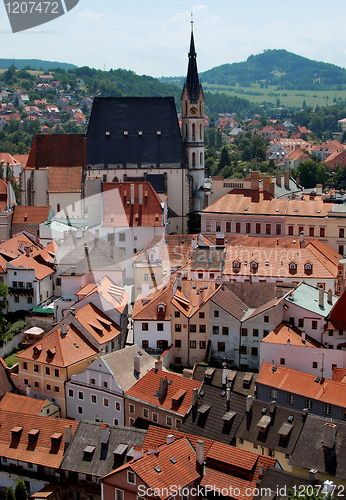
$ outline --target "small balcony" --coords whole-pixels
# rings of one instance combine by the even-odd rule
[[[10,287],[8,293],[11,295],[23,295],[32,296],[34,295],[34,291],[32,287],[27,288],[25,287]]]

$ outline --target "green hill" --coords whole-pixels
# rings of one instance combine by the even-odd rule
[[[46,71],[52,68],[62,68],[66,70],[78,67],[72,64],[56,62],[42,60],[36,59],[0,59],[0,69],[7,69],[13,64],[18,69],[22,69],[28,66],[33,70],[42,70]]]

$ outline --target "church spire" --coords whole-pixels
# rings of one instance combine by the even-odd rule
[[[188,56],[189,57],[188,68],[186,83],[186,85],[190,101],[193,102],[197,101],[198,99],[200,87],[197,68],[197,60],[196,62],[197,55],[195,49],[194,39],[193,32],[193,20],[191,20],[191,33],[190,50]]]

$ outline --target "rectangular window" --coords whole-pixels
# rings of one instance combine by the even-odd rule
[[[55,369],[54,372],[55,377],[59,378],[60,374],[59,369]]]
[[[312,368],[317,369],[318,367],[318,362],[314,361],[312,363]]]
[[[247,353],[247,346],[243,345],[241,346],[240,347],[240,354],[242,354],[246,355]]]
[[[39,382],[38,381],[34,381],[34,386],[35,388],[39,388]]]
[[[216,232],[221,232],[221,221],[216,221]]]
[[[181,329],[181,324],[175,324],[175,332],[179,332],[183,331]]]
[[[241,224],[240,222],[236,222],[236,233],[240,233],[241,231]]]
[[[222,335],[229,335],[229,328],[227,327],[222,327]]]
[[[282,228],[281,224],[276,224],[276,235],[281,235],[281,230],[282,232],[281,226]]]
[[[247,336],[248,330],[247,332],[247,328],[242,328],[241,331],[241,336]]]
[[[177,348],[181,348],[181,339],[176,339],[175,342],[175,347]]]
[[[288,404],[294,405],[294,395],[290,394],[287,395],[287,400]]]
[[[246,225],[246,234],[252,233],[251,232],[251,223],[247,222]]]
[[[199,341],[199,348],[203,350],[207,349],[206,348],[206,342],[204,341]]]
[[[133,471],[129,471],[128,469],[127,474],[127,482],[131,484],[135,484],[135,473]]]
[[[258,337],[259,335],[259,330],[257,329],[253,329],[253,335],[254,337]]]
[[[145,418],[149,418],[149,412],[148,408],[143,408],[143,417]]]
[[[119,425],[119,420],[115,418],[114,419],[114,425]]]
[[[124,233],[119,233],[119,242],[125,242],[126,240],[126,234]]]
[[[269,316],[264,316],[264,323],[269,323]]]
[[[83,414],[83,408],[80,406],[77,407],[78,414]]]
[[[323,413],[326,415],[331,415],[331,405],[325,404],[323,407]]]
[[[179,311],[175,311],[174,316],[177,318],[181,317],[180,316],[180,312]]]
[[[29,385],[28,379],[24,378],[23,383],[24,381],[24,385]]]
[[[320,237],[325,237],[325,227],[320,227]]]
[[[121,410],[121,406],[119,402],[116,402],[115,405],[115,409],[116,411],[120,411]]]
[[[196,347],[196,341],[192,340],[194,341],[190,341],[190,347],[191,349],[195,349]]]
[[[78,398],[79,400],[83,400],[84,398],[84,393],[81,391],[79,391],[78,394]]]
[[[27,362],[23,362],[23,366],[22,364],[23,368],[23,370],[27,370],[28,368]]]
[[[218,342],[218,351],[221,352],[225,352],[225,342]]]
[[[157,323],[157,331],[164,331],[164,327],[163,323]]]
[[[219,311],[218,310],[214,310],[214,317],[217,318],[219,317]]]
[[[148,273],[145,273],[144,276],[144,281],[149,281],[149,277]]]
[[[142,323],[142,331],[147,331],[149,330],[148,325],[148,323]]]
[[[213,329],[213,333],[214,335],[218,335],[219,333],[219,326],[215,326],[214,324]]]
[[[309,227],[309,236],[312,237],[314,236],[314,227]]]
[[[46,388],[49,392],[51,389],[51,384],[46,384]]]
[[[12,284],[12,288],[17,288],[18,286],[18,285],[17,281],[13,281]]]
[[[270,222],[269,225],[267,222],[266,227],[266,233],[267,235],[271,234],[271,226]]]
[[[298,234],[301,235],[299,234],[304,233],[304,226],[299,226],[298,229]]]
[[[57,393],[61,392],[60,391],[60,387],[59,386],[55,386],[54,391]]]
[[[345,236],[345,229],[343,228],[339,228],[339,238],[344,238]]]
[[[271,398],[276,400],[278,397],[278,393],[277,389],[271,389],[270,394],[270,396]]]
[[[135,413],[135,408],[133,404],[130,404],[129,407],[129,412],[131,413]]]
[[[313,405],[313,400],[309,399],[306,399],[306,403],[305,405],[307,409],[311,410]]]
[[[97,396],[93,394],[91,396],[91,403],[96,404],[97,402]]]
[[[261,234],[261,223],[256,223],[256,234]]]
[[[344,245],[338,245],[338,252],[340,255],[344,255]]]
[[[38,364],[34,364],[34,372],[38,373],[39,371],[39,365]]]
[[[109,407],[109,399],[107,398],[103,398],[103,404],[105,407]]]
[[[227,221],[226,222],[226,233],[230,233],[231,231],[231,222]]]
[[[68,396],[72,398],[74,397],[74,393],[73,389],[69,389],[68,392]]]
[[[280,363],[281,365],[285,365],[285,358],[280,358]]]
[[[317,321],[313,320],[312,323],[312,329],[317,329]]]
[[[206,325],[199,325],[199,332],[202,333],[206,333]]]
[[[211,220],[207,220],[206,223],[206,231],[209,232],[211,231]]]
[[[174,425],[173,424],[173,418],[170,416],[166,416],[166,424],[170,426]]]
[[[190,324],[190,332],[195,333],[197,331],[196,326],[195,324]]]
[[[158,421],[158,414],[156,413],[152,413],[152,421],[155,423],[159,422]]]
[[[204,319],[205,317],[205,313],[203,312],[199,312],[199,317],[200,319]]]
[[[258,356],[258,349],[257,347],[253,347],[252,346],[251,351],[252,356]]]
[[[304,327],[304,320],[303,318],[299,318],[298,321],[298,327]]]
[[[268,334],[269,336],[269,330],[264,329],[263,332],[263,338],[265,338]]]
[[[293,236],[294,234],[294,227],[293,225],[289,225],[288,228],[288,235]]]
[[[27,297],[27,302],[28,304],[32,304],[33,302],[32,297]]]
[[[90,379],[90,384],[93,385],[97,384],[96,383],[96,380],[93,378]]]

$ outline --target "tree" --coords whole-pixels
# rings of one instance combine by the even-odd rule
[[[6,489],[5,500],[16,500],[15,494],[13,488],[10,486]]]
[[[318,184],[325,184],[326,180],[326,169],[325,164],[317,162],[311,159],[304,162],[299,163],[294,174],[296,178],[299,178],[299,183],[306,188],[314,188]]]
[[[15,491],[15,499],[18,500],[26,500],[28,499],[28,495],[26,487],[23,480],[21,479],[19,479],[16,484]]]
[[[188,216],[187,224],[188,230],[188,234],[196,234],[201,232],[201,215],[197,212],[191,212],[187,214]]]

